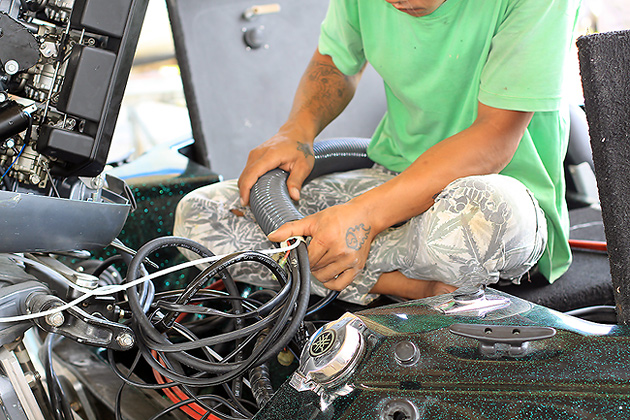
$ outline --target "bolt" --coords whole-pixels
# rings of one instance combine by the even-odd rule
[[[294,358],[293,354],[289,351],[288,350],[284,350],[279,353],[278,352],[277,358],[278,362],[283,366],[289,366],[293,363]]]
[[[126,332],[119,334],[116,338],[117,343],[122,347],[122,348],[127,349],[131,348],[134,344],[134,339],[132,335]]]
[[[108,304],[110,305],[107,305],[106,310],[110,312],[114,310],[114,306],[112,304]]]
[[[53,327],[58,327],[62,326],[65,321],[65,318],[62,312],[56,312],[45,316],[45,322],[49,325]]]
[[[73,130],[76,126],[77,122],[75,119],[71,118],[66,121],[65,128],[70,129],[68,130]]]
[[[4,68],[6,73],[10,75],[13,75],[17,73],[19,69],[19,65],[17,61],[13,60],[10,60],[5,63]]]

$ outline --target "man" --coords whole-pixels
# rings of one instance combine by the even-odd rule
[[[367,304],[377,293],[417,298],[495,282],[502,278],[516,282],[537,263],[541,273],[551,281],[560,276],[570,265],[567,210],[564,200],[563,160],[568,142],[568,115],[562,103],[562,83],[565,57],[572,41],[579,0],[332,0],[320,36],[319,45],[299,85],[289,117],[276,135],[252,151],[237,183],[210,186],[193,193],[183,201],[178,210],[175,233],[194,238],[221,253],[240,241],[243,246],[266,242],[251,227],[246,208],[251,187],[261,175],[276,167],[289,171],[288,189],[307,217],[285,225],[268,236],[270,241],[281,241],[295,235],[310,236],[309,256],[315,291],[340,290],[345,300]],[[384,79],[388,110],[373,136],[367,153],[376,164],[372,169],[323,177],[301,187],[313,167],[312,143],[317,134],[340,113],[351,100],[367,61]],[[199,227],[209,221],[212,228]]]

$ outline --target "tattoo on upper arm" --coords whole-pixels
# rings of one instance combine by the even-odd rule
[[[306,143],[298,142],[297,150],[303,153],[305,158],[307,158],[314,155],[312,151],[310,146]]]
[[[349,228],[346,233],[346,245],[350,248],[355,250],[359,250],[363,245],[366,241],[368,237],[371,230],[371,226],[365,227],[363,223],[356,226]]]
[[[341,72],[333,65],[322,63],[317,63],[309,67],[308,72],[308,77],[311,82],[317,82],[312,85],[313,90],[313,96],[307,105],[315,108],[320,112],[327,114],[333,119],[339,111],[336,104],[339,102],[346,103],[350,100],[351,96],[347,91],[347,76]]]

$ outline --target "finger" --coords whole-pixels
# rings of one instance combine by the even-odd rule
[[[314,268],[312,263],[311,266],[311,271],[316,278],[323,282],[331,281],[338,277],[341,273],[350,270],[358,271],[359,267],[358,261],[352,257],[344,256],[337,256],[333,255],[331,260],[332,252],[328,252]],[[330,261],[325,262],[328,258]]]
[[[309,264],[312,271],[316,271],[327,265],[324,265],[321,264],[322,259],[326,259],[329,249],[323,246],[314,240],[309,243],[308,250]]]
[[[323,283],[323,286],[331,290],[337,291],[341,291],[351,284],[358,273],[358,270],[354,269],[349,269],[340,273],[329,281]]]
[[[318,271],[328,266],[338,265],[341,264],[344,268],[355,267],[359,266],[359,261],[355,253],[343,251],[343,250],[324,248],[328,252],[322,253],[321,257],[316,260],[312,260],[311,263],[312,270]],[[310,249],[315,241],[313,239],[309,247],[309,258],[310,256]],[[333,274],[337,274],[343,270],[339,270]]]
[[[268,239],[273,242],[282,242],[293,236],[311,236],[310,225],[306,219],[302,219],[297,221],[285,223],[279,228],[272,232],[268,234]]]
[[[305,179],[306,179],[312,170],[312,166],[305,161],[296,164],[294,168],[291,170],[287,179],[287,186],[290,196],[293,200],[298,201],[300,197],[300,192]]]

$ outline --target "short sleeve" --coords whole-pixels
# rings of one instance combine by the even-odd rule
[[[358,0],[331,0],[329,6],[326,17],[321,26],[321,30],[319,40],[319,52],[324,55],[330,55],[334,63],[340,71],[347,75],[353,75],[360,71],[366,61],[364,53],[362,38],[360,32],[360,25],[358,15]]]
[[[481,76],[479,100],[486,105],[498,108],[525,111],[556,111],[560,106],[562,95],[565,66],[572,41],[580,0],[512,0],[506,10],[504,17],[492,39],[490,52]]]

